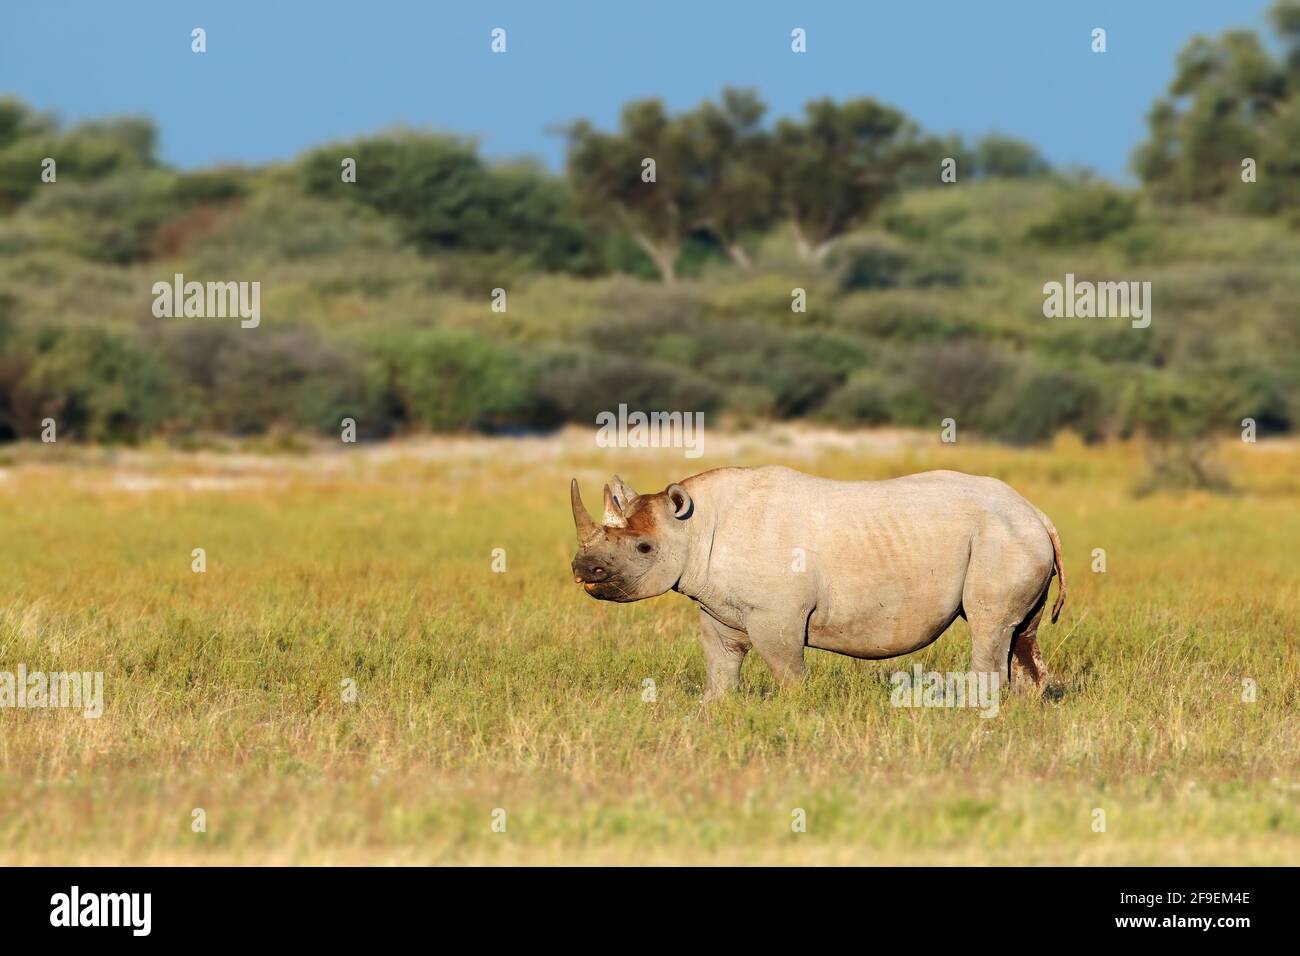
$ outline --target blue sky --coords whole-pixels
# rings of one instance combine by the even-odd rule
[[[163,157],[185,168],[221,161],[253,163],[291,157],[312,145],[402,123],[475,135],[487,156],[533,155],[558,168],[564,146],[548,129],[582,116],[608,127],[629,98],[658,94],[673,108],[689,107],[727,84],[758,87],[776,115],[797,114],[809,98],[871,95],[899,107],[930,131],[975,134],[995,130],[1031,140],[1055,164],[1088,166],[1111,178],[1126,178],[1129,151],[1144,136],[1146,111],[1170,80],[1174,55],[1191,35],[1242,25],[1263,30],[1267,0],[848,0],[782,2],[719,0],[444,2],[294,0],[0,0],[0,94],[14,94],[69,121],[125,113],[151,116],[160,128]],[[190,53],[190,30],[197,25],[207,29],[208,53]],[[1108,52],[1090,52],[1090,31],[1097,26],[1107,29]],[[790,53],[791,28],[807,29],[808,53]],[[507,29],[508,53],[490,53],[490,30]]]

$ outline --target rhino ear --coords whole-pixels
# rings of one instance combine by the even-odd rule
[[[690,495],[682,485],[674,483],[668,486],[665,492],[667,499],[675,517],[683,520],[691,515],[693,508],[693,501]]]

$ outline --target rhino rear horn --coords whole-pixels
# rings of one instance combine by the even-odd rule
[[[579,545],[584,547],[598,535],[600,530],[587,511],[583,503],[576,478],[571,480],[571,503]]]
[[[614,498],[608,483],[604,488],[604,509],[603,524],[608,527],[623,528],[627,527],[627,519]]]
[[[624,515],[630,514],[632,506],[639,496],[619,475],[613,475],[610,484],[615,497],[615,501],[619,506]]]

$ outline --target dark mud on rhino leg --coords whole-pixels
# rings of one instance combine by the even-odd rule
[[[1047,688],[1048,676],[1038,644],[1036,635],[1045,608],[1051,581],[1049,576],[1048,584],[1025,619],[1014,631],[1009,654],[1011,689],[1017,692],[1041,693]]]

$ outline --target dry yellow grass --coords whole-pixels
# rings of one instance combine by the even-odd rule
[[[1286,863],[1300,859],[1300,641],[1300,448],[1292,444],[1233,445],[1221,451],[1241,494],[1135,497],[1144,462],[1136,447],[1083,448],[1069,439],[1036,451],[938,443],[900,433],[848,436],[778,430],[754,437],[711,437],[697,462],[669,452],[599,451],[577,431],[549,439],[435,441],[284,456],[19,448],[0,469],[0,669],[104,671],[107,705],[97,721],[63,710],[0,710],[0,863],[198,863]],[[810,680],[802,692],[777,694],[761,661],[747,661],[739,697],[702,710],[703,669],[690,602],[673,595],[627,607],[594,603],[571,584],[567,477],[597,482],[615,470],[644,489],[717,464],[781,462],[829,476],[871,478],[943,466],[1003,477],[1052,516],[1063,538],[1071,595],[1061,622],[1039,633],[1058,686],[1051,700],[1009,699],[993,721],[969,711],[891,708],[888,676],[901,662],[862,662],[810,651]],[[970,646],[962,623],[916,659],[929,670],[965,669]],[[1090,573],[1093,548],[1106,549],[1107,573]],[[206,549],[207,573],[191,572],[191,549]],[[807,833],[790,831],[794,808],[807,812]],[[505,548],[507,571],[492,572],[492,549]],[[206,810],[207,832],[191,831],[193,809]],[[356,680],[357,702],[342,700],[342,680]],[[506,833],[492,832],[494,809],[506,810]],[[642,701],[644,679],[656,682],[657,701]],[[1106,832],[1093,832],[1094,809],[1106,811]],[[1242,700],[1245,679],[1259,687],[1253,704]]]

